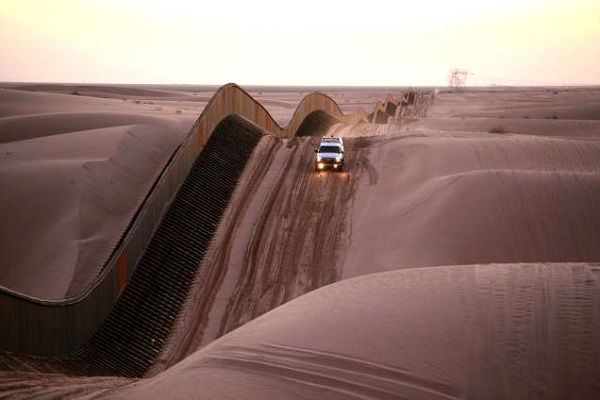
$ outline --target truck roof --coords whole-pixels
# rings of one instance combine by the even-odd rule
[[[322,137],[321,140],[320,145],[339,145],[342,149],[343,152],[344,148],[343,139],[340,137],[328,136],[330,137]]]
[[[321,139],[321,143],[332,142],[343,144],[343,141],[341,137],[337,137],[331,136],[329,137],[322,137]]]

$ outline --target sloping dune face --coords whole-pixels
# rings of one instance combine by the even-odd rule
[[[119,393],[115,398],[193,398],[299,399],[400,398],[423,399],[477,398],[496,399],[519,398],[593,398],[600,388],[600,366],[598,333],[600,328],[600,266],[566,263],[562,264],[501,264],[421,268],[368,275],[336,283],[299,298],[247,324],[193,355],[165,373]]]
[[[593,139],[550,138],[526,135],[475,133],[439,133],[408,130],[373,140],[369,157],[369,168],[377,172],[378,179],[360,188],[356,198],[352,238],[343,273],[348,277],[376,271],[419,266],[508,262],[562,262],[566,261],[597,262],[600,258],[600,141]],[[372,235],[376,231],[382,235]]]
[[[151,116],[129,108],[129,113],[121,112],[123,101],[51,94],[4,91],[0,94],[0,114],[12,115],[0,119],[0,180],[2,184],[0,238],[1,254],[0,285],[25,295],[52,300],[76,296],[88,287],[109,257],[156,178],[189,129],[189,123],[166,117]]]
[[[3,188],[0,205],[4,218],[0,229],[3,251],[3,261],[7,267],[0,270],[0,284],[22,293],[45,299],[58,299],[75,295],[85,288],[97,274],[115,246],[154,180],[179,142],[181,137],[164,128],[150,125],[127,125],[108,128],[75,132],[3,144],[3,153],[0,163],[0,178]]]

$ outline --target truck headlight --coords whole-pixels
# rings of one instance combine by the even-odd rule
[[[342,158],[341,157],[337,157],[335,158],[336,162],[339,162],[337,163],[341,162]]]
[[[318,156],[317,156],[316,160],[317,162],[321,162],[322,161],[322,157]]]

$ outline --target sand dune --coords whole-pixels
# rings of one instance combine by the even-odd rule
[[[529,262],[596,261],[600,259],[600,226],[600,141],[570,140],[517,135],[464,134],[423,134],[409,132],[372,139],[369,167],[377,172],[378,180],[360,188],[356,198],[352,240],[344,270],[345,276],[353,276],[376,271],[417,266],[503,262]],[[383,236],[370,234],[377,230],[387,232]]]
[[[208,340],[189,340],[188,357],[162,372],[159,364],[151,377],[139,380],[0,372],[0,392],[19,399],[46,396],[95,396],[99,398],[168,398],[429,399],[596,398],[600,388],[600,106],[598,89],[583,90],[440,93],[424,118],[403,120],[400,125],[334,125],[330,132],[347,137],[350,163],[345,173],[317,178],[310,165],[311,138],[278,141],[265,137],[258,148],[271,162],[266,168],[260,157],[252,160],[227,212],[212,247],[228,257],[223,273],[242,276],[245,268],[253,272],[245,284],[220,278],[218,288],[207,288],[224,296],[213,303],[189,305],[171,339],[171,346],[203,334],[208,313],[238,327],[225,335],[209,325]],[[10,138],[0,144],[0,209],[7,224],[0,225],[3,265],[0,271],[0,284],[38,297],[58,298],[78,293],[98,270],[90,266],[107,255],[159,169],[185,132],[186,116],[151,109],[131,101],[6,90],[0,94],[0,137]],[[289,118],[295,93],[261,93],[277,118]],[[375,92],[336,94],[343,110],[371,100]],[[327,239],[326,249],[315,246],[315,231]],[[490,127],[502,125],[508,133],[489,134]],[[326,231],[327,222],[335,222],[335,234]],[[332,211],[345,215],[342,220],[331,218]],[[36,97],[30,112],[25,104]],[[292,253],[298,257],[282,264]]]
[[[258,318],[196,353],[161,375],[114,394],[114,398],[200,398],[291,399],[405,398],[418,399],[487,398],[591,398],[600,388],[599,344],[597,340],[600,321],[598,317],[600,267],[581,264],[482,265],[421,268],[369,275],[340,282],[315,291]]]
[[[40,298],[55,299],[74,296],[87,287],[106,261],[155,179],[182,138],[182,132],[157,125],[122,125],[114,127],[79,131],[2,144],[2,157],[0,161],[0,180],[4,189],[0,201],[4,222],[0,227],[3,261],[9,267],[0,269],[0,283],[17,291]]]
[[[348,170],[349,177],[362,171],[350,222],[351,234],[341,260],[326,259],[335,263],[345,281],[321,289],[287,303],[199,350],[176,366],[124,392],[126,396],[189,395],[194,389],[184,389],[191,380],[207,397],[290,398],[593,398],[600,387],[597,304],[600,251],[600,143],[592,131],[596,121],[590,121],[586,132],[572,132],[579,122],[514,119],[524,131],[537,134],[490,134],[473,126],[489,126],[499,119],[445,118],[455,123],[455,132],[431,128],[441,119],[433,117],[400,126],[334,126],[331,131],[349,138],[360,137],[360,143],[347,139],[348,149],[355,155]],[[234,293],[246,295],[245,307],[260,307],[275,289],[266,265],[254,269],[265,277],[250,287],[237,286]],[[303,239],[295,238],[282,248],[269,240],[272,257],[293,253]],[[245,232],[255,230],[255,219],[236,221],[236,229]],[[287,263],[284,281],[276,287],[288,293],[301,285],[285,286],[291,275]],[[245,234],[227,238],[244,250],[248,240]],[[299,271],[311,271],[318,263],[304,262]],[[565,133],[540,137],[540,125],[547,131]],[[307,216],[297,227],[301,232],[309,222]],[[337,212],[343,213],[345,204],[336,200]],[[296,229],[287,227],[278,235],[284,235]],[[321,194],[314,188],[309,192],[320,199]],[[312,209],[318,208],[319,200],[312,200]],[[304,205],[293,203],[300,214]],[[329,176],[323,183],[338,181]],[[286,212],[278,216],[288,222]]]
[[[89,285],[111,253],[150,187],[175,149],[189,130],[193,119],[185,116],[150,115],[133,104],[123,105],[124,101],[49,93],[38,93],[2,90],[0,94],[0,114],[9,116],[0,119],[0,179],[3,188],[0,204],[4,221],[0,226],[0,238],[3,267],[0,271],[0,285],[24,294],[44,299],[59,299],[77,295]]]
[[[186,131],[196,119],[208,101],[208,97],[191,93],[177,94],[167,93],[160,96],[140,99],[134,95],[137,91],[124,89],[93,98],[92,93],[88,95],[72,94],[79,91],[59,86],[62,90],[46,92],[40,91],[24,91],[12,89],[0,89],[0,118],[29,115],[42,114],[65,113],[69,114],[78,113],[115,113],[140,116],[146,116],[151,115],[165,118],[165,120],[176,120],[187,126]]]
[[[83,112],[98,111],[104,108],[110,109],[112,107],[116,108],[127,106],[122,100],[110,99],[100,99],[84,96],[71,96],[63,94],[40,92],[33,92],[10,89],[2,89],[0,92],[0,117],[4,118],[6,117],[22,115],[51,113],[56,112]]]
[[[177,132],[176,135],[182,137],[184,129],[189,127],[189,123],[183,123],[175,119],[164,118],[153,116],[136,114],[91,112],[91,113],[79,112],[81,113],[59,113],[39,114],[0,118],[0,143],[11,142],[61,134],[105,128],[134,125],[155,125]]]
[[[458,118],[431,117],[411,124],[411,130],[416,130],[428,132],[469,132],[488,133],[495,128],[502,128],[506,133],[515,134],[524,134],[547,137],[584,138],[592,138],[597,139],[600,131],[600,121],[592,120],[562,120],[546,119],[500,118],[494,117]]]
[[[93,85],[59,84],[43,83],[31,84],[13,84],[8,86],[12,89],[24,91],[65,94],[73,94],[75,91],[79,95],[91,97],[118,97],[153,98],[171,96],[172,92],[163,89],[158,87],[154,90],[148,87],[142,87],[130,85],[103,85],[99,84]]]
[[[449,116],[459,118],[493,117],[498,118],[549,119],[600,120],[600,94],[596,88],[562,88],[529,88],[521,89],[515,88],[507,90],[485,91],[472,91],[468,93],[445,93],[437,98],[435,107],[430,111],[429,116],[434,117]]]

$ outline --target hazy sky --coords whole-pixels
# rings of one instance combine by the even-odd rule
[[[221,84],[232,82],[244,85],[445,85],[450,67],[469,70],[468,84],[600,84],[600,0],[540,0],[456,1],[411,0],[348,1],[346,7],[339,7],[340,1],[314,0],[278,1],[258,0],[165,1],[137,0],[0,0],[0,81],[43,81],[89,83],[156,83]]]

